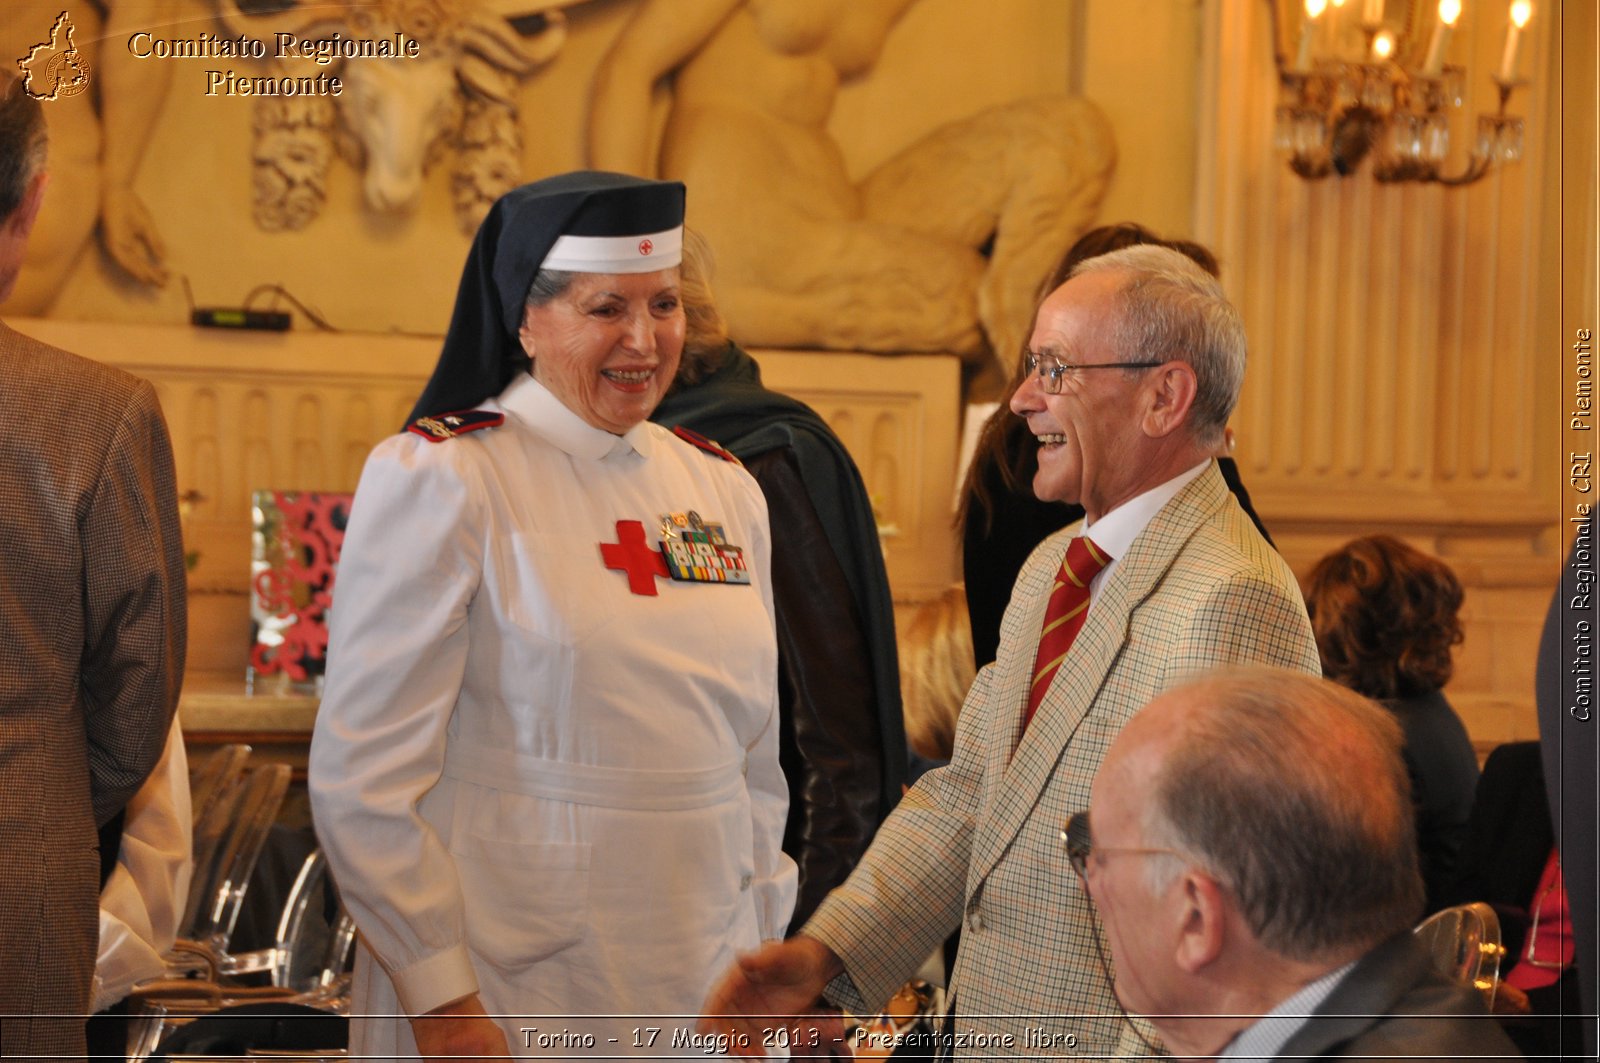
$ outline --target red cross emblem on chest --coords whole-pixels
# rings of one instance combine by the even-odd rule
[[[655,583],[655,578],[670,578],[665,559],[647,544],[643,523],[636,520],[620,520],[615,523],[619,542],[611,544],[599,543],[605,568],[626,571],[631,592],[638,595],[656,596],[658,592]]]

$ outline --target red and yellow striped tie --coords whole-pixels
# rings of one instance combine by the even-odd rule
[[[1030,723],[1049,686],[1085,621],[1090,595],[1090,582],[1112,560],[1086,537],[1078,536],[1071,539],[1051,592],[1041,633],[1023,726]]]

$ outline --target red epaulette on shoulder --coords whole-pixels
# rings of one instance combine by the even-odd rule
[[[466,410],[442,415],[420,417],[408,425],[406,430],[434,443],[438,443],[476,430],[497,427],[504,423],[504,414],[480,410]]]
[[[725,460],[742,466],[740,459],[732,453],[717,443],[692,430],[679,425],[672,429],[675,435],[694,446],[706,452]]]

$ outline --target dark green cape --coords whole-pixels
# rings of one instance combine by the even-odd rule
[[[879,820],[898,802],[907,767],[892,602],[881,548],[867,490],[856,465],[836,435],[810,407],[793,398],[767,389],[761,382],[759,366],[747,353],[730,343],[719,368],[699,384],[674,389],[657,408],[651,419],[667,427],[682,425],[712,439],[746,462],[771,451],[785,448],[794,454],[807,493],[848,582],[869,640],[883,759]],[[781,550],[781,530],[773,528],[774,552]]]

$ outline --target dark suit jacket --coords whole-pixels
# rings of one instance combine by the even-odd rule
[[[1401,725],[1404,735],[1403,754],[1411,783],[1418,846],[1427,899],[1426,911],[1430,913],[1452,902],[1446,899],[1456,875],[1458,854],[1466,837],[1479,777],[1478,761],[1466,729],[1442,692],[1435,690],[1423,695],[1384,702]]]
[[[1591,1016],[1600,1010],[1600,934],[1594,900],[1600,891],[1600,852],[1595,843],[1600,795],[1600,725],[1595,718],[1595,632],[1600,626],[1600,595],[1594,594],[1597,521],[1592,516],[1581,525],[1561,572],[1560,582],[1547,613],[1540,644],[1536,680],[1536,693],[1546,781],[1565,887],[1572,901],[1571,912],[1583,1011]],[[1583,1021],[1587,1055],[1594,1058],[1597,1044],[1595,1020],[1588,1018]]]
[[[96,827],[115,817],[162,755],[181,680],[185,643],[185,579],[171,447],[154,391],[147,382],[34,341],[0,324],[0,407],[7,421],[0,437],[0,737],[0,1016],[0,1056],[83,1055],[83,1014],[87,1007],[96,951],[99,868]]]
[[[1555,840],[1538,741],[1501,744],[1489,755],[1481,777],[1458,864],[1458,874],[1446,904],[1485,901],[1496,909],[1505,953],[1499,968],[1504,977],[1523,957],[1539,886]],[[1528,992],[1531,1014],[1500,1017],[1509,1036],[1531,1058],[1577,1053],[1593,1022],[1583,1023],[1576,1017],[1583,1011],[1577,969],[1568,968],[1556,983]],[[1576,925],[1584,906],[1574,902],[1568,906]]]
[[[1281,1061],[1352,1057],[1376,1061],[1432,1057],[1440,1060],[1522,1058],[1476,992],[1449,982],[1436,972],[1429,957],[1409,931],[1393,937],[1364,956],[1278,1054]]]
[[[1539,745],[1533,741],[1500,744],[1488,757],[1476,791],[1453,882],[1442,898],[1445,906],[1480,901],[1494,905],[1501,918],[1502,943],[1508,952],[1501,969],[1505,970],[1521,952],[1527,927],[1526,917],[1555,840],[1545,792]],[[1519,910],[1523,918],[1510,917]]]

